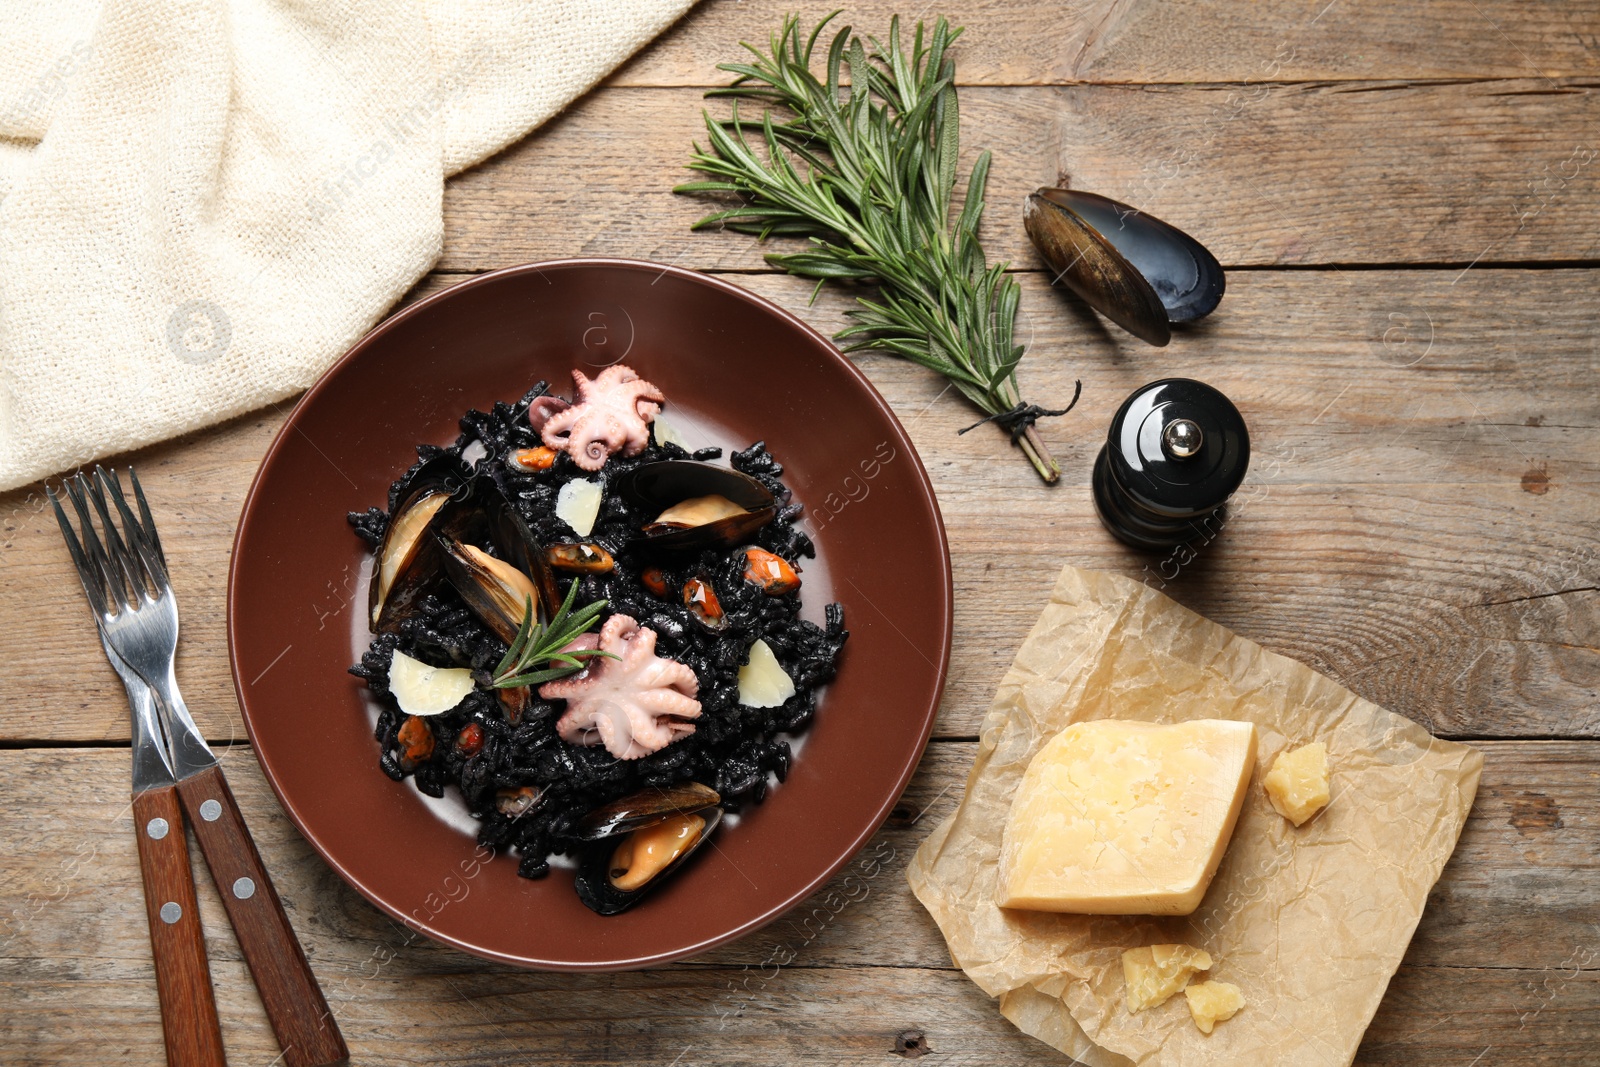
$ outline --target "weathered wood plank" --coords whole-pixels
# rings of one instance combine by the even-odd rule
[[[1021,231],[1021,203],[1027,193],[1060,180],[1117,198],[1186,228],[1229,265],[1513,262],[1594,259],[1600,220],[1600,92],[1586,83],[1521,80],[1459,84],[1357,83],[967,89],[963,94],[964,148],[994,151],[985,234],[990,257],[1032,267],[1040,265]],[[590,94],[536,134],[447,185],[445,270],[469,270],[573,254],[618,255],[710,269],[762,269],[761,248],[753,239],[733,234],[691,234],[687,227],[710,209],[704,199],[671,195],[670,186],[685,179],[691,141],[703,139],[700,93],[691,89],[606,89]]]
[[[1009,1026],[985,995],[958,973],[941,970],[874,968],[789,970],[740,1015],[723,1016],[717,998],[744,978],[738,971],[688,969],[604,978],[575,978],[505,971],[422,974],[397,962],[364,985],[361,1003],[335,1009],[355,1062],[375,1067],[472,1064],[487,1067],[547,1062],[600,1067],[683,1064],[782,1067],[800,1062],[817,1067],[893,1063],[897,1035],[916,1029],[942,1063],[963,1067],[1013,1067],[1023,1063],[1068,1067],[1073,1061]],[[1593,970],[1523,971],[1497,968],[1419,969],[1405,965],[1390,985],[1390,997],[1371,1025],[1356,1063],[1462,1067],[1491,1050],[1496,1067],[1593,1064],[1592,1018],[1600,1008],[1600,981]],[[153,994],[142,996],[140,965],[88,960],[76,961],[93,976],[77,980],[70,969],[41,971],[8,1008],[19,1013],[4,1038],[19,1067],[99,1067],[108,1062],[153,1067],[165,1063]],[[231,962],[213,967],[229,1062],[269,1065],[279,1053],[258,1016],[247,973]],[[44,999],[57,985],[69,985],[80,1000],[66,1003]],[[1545,1004],[1546,983],[1560,992]]]
[[[955,807],[975,745],[935,742],[895,815],[847,872],[795,912],[751,936],[685,964],[632,975],[541,976],[485,963],[425,940],[387,920],[335,877],[287,823],[244,746],[228,750],[229,777],[331,1003],[360,1062],[512,1063],[554,1054],[574,1063],[669,1062],[689,1044],[693,1062],[780,1063],[804,1050],[807,1061],[843,1062],[885,1054],[900,1029],[923,1028],[936,1051],[975,1064],[1030,1062],[1047,1051],[1012,1031],[979,991],[953,970],[938,932],[903,882],[905,862],[928,830]],[[1596,742],[1490,742],[1478,803],[1369,1038],[1361,1062],[1467,1062],[1488,1043],[1513,1064],[1578,1051],[1592,1035],[1581,1014],[1599,1005],[1600,805],[1594,793]],[[127,751],[89,749],[0,752],[0,775],[13,784],[10,828],[0,847],[0,1026],[11,1062],[98,1063],[82,1043],[85,1033],[110,1034],[130,1048],[126,1062],[161,1062],[130,818],[122,797]],[[269,1062],[263,1018],[211,882],[197,863],[196,876],[226,1037],[236,1062]]]
[[[1435,0],[1424,7],[1274,0],[1243,4],[1214,0],[1182,0],[1157,4],[1096,0],[1063,4],[1056,0],[954,0],[922,10],[888,0],[844,4],[841,20],[864,32],[884,34],[894,13],[931,19],[940,13],[968,29],[957,54],[959,79],[965,84],[1053,84],[1073,81],[1142,82],[1558,76],[1596,73],[1600,20],[1593,6],[1576,0],[1533,5],[1500,0]],[[718,85],[717,63],[739,60],[738,41],[762,44],[795,5],[778,0],[706,0],[607,83],[621,85]]]
[[[1600,915],[1600,799],[1595,794],[1597,742],[1479,742],[1488,759],[1477,802],[1449,868],[1434,894],[1408,960],[1419,967],[1463,967],[1483,958],[1485,940],[1492,944],[1495,965],[1529,970],[1552,964],[1554,947],[1577,945]],[[84,943],[100,944],[104,954],[124,958],[145,951],[130,826],[120,790],[128,768],[125,748],[66,751],[35,749],[0,754],[0,767],[17,786],[13,831],[0,847],[6,873],[0,881],[0,944],[9,955],[43,958],[75,954]],[[934,742],[892,817],[855,862],[809,902],[760,932],[695,959],[695,965],[759,968],[779,958],[799,967],[947,966],[943,939],[902,882],[905,866],[922,837],[958,804],[976,747],[973,742]],[[300,902],[294,922],[333,973],[354,973],[373,943],[399,939],[420,944],[337,880],[287,822],[245,746],[228,749],[228,771],[258,844],[290,905]],[[114,907],[94,891],[100,881],[117,889]],[[209,884],[203,868],[197,868],[197,885]],[[220,911],[212,927],[227,928]],[[88,808],[79,799],[97,797]]]
[[[908,428],[936,486],[954,550],[957,598],[955,654],[938,730],[942,736],[972,736],[1009,659],[1044,603],[1055,572],[1064,561],[1136,575],[1268,647],[1305,660],[1370,698],[1452,735],[1600,736],[1600,554],[1594,543],[1600,398],[1590,386],[1600,321],[1595,271],[1471,271],[1458,279],[1452,272],[1238,272],[1221,310],[1200,333],[1158,351],[1111,332],[1035,275],[1024,275],[1025,394],[1044,402],[1067,398],[1075,375],[1086,385],[1078,410],[1043,431],[1066,471],[1061,485],[1048,489],[991,433],[954,434],[974,416],[927,371],[880,355],[859,360]],[[1087,488],[1090,466],[1112,412],[1131,388],[1173,372],[1210,380],[1243,407],[1255,436],[1256,459],[1228,530],[1193,560],[1141,556],[1112,541],[1096,523]],[[0,707],[0,739],[94,740],[128,737],[123,693],[99,649],[41,489],[0,496],[0,632],[13,698]],[[242,738],[225,656],[224,585],[232,534],[252,474],[281,417],[270,412],[133,456],[159,512],[185,620],[179,671],[191,706],[211,738]],[[809,288],[791,279],[755,275],[741,280],[829,331],[840,326],[847,301],[831,292],[808,308]],[[325,605],[307,607],[306,626],[328,625]],[[424,291],[457,280],[436,275]]]

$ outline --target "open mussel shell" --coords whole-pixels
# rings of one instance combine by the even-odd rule
[[[501,558],[507,560],[532,579],[540,597],[540,603],[545,614],[555,612],[563,600],[549,564],[545,547],[496,486],[495,491],[482,491],[491,539]]]
[[[693,551],[712,546],[732,547],[745,541],[775,518],[778,502],[771,491],[758,480],[730,468],[692,460],[671,460],[639,465],[615,479],[615,488],[627,500],[652,518],[641,530],[642,541],[650,548],[666,551]],[[736,506],[722,512],[712,509],[709,519],[654,521],[676,506],[702,498],[721,498]]]
[[[647,824],[632,831],[596,842],[588,851],[580,863],[575,879],[575,889],[580,900],[593,911],[604,916],[615,915],[633,905],[679,870],[713,834],[723,818],[723,811],[715,806],[664,817],[668,819],[681,819],[686,816],[703,821],[692,837],[662,865],[651,871],[643,881],[629,888],[619,888],[617,874],[625,868],[618,866],[618,853],[631,834],[649,834],[662,820]],[[635,849],[634,864],[639,863],[641,850]]]
[[[1220,263],[1202,244],[1174,226],[1117,201],[1096,194],[1057,188],[1041,188],[1027,199],[1023,220],[1029,237],[1063,284],[1108,318],[1151,345],[1165,346],[1171,338],[1170,324],[1191,321],[1212,312],[1225,294],[1225,277]]]
[[[461,510],[440,528],[436,539],[442,555],[444,573],[470,608],[503,641],[511,645],[525,616],[527,602],[532,599],[537,616],[548,616],[562,602],[542,545],[492,481],[480,478],[474,488],[474,508]]]
[[[406,477],[398,492],[388,528],[374,557],[369,585],[368,622],[374,632],[395,630],[400,621],[412,614],[420,600],[443,581],[443,564],[435,531],[448,521],[470,493],[471,470],[456,457],[446,452],[416,466]]]
[[[585,840],[595,841],[621,834],[671,815],[691,813],[715,806],[720,802],[720,795],[713,789],[700,783],[688,781],[661,788],[646,789],[594,809],[584,816],[571,831],[572,836]]]

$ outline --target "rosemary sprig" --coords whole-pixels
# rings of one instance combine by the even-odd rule
[[[606,599],[593,602],[575,612],[571,611],[577,592],[578,582],[572,581],[562,606],[546,624],[536,624],[533,600],[527,597],[525,615],[514,641],[496,668],[493,680],[493,687],[509,688],[539,684],[578,672],[586,666],[585,660],[597,657],[621,658],[613,653],[596,649],[585,649],[563,652],[564,647],[592,626],[607,605]]]
[[[844,27],[831,39],[823,82],[810,70],[817,39],[836,11],[803,37],[798,16],[788,16],[766,52],[747,44],[755,62],[718,65],[737,78],[708,96],[734,98],[731,119],[705,118],[709,148],[695,144],[689,168],[711,176],[674,189],[689,194],[735,194],[741,202],[700,219],[694,229],[716,226],[759,236],[803,236],[810,241],[806,251],[766,254],[769,264],[810,279],[876,284],[877,298],[858,297],[853,324],[837,335],[848,351],[875,346],[937,371],[1011,436],[1046,482],[1056,481],[1060,469],[1033,426],[1039,417],[1066,413],[1022,402],[1015,373],[1025,349],[1012,335],[1021,290],[1004,263],[989,267],[977,235],[991,158],[983,151],[972,168],[961,207],[951,219],[959,145],[958,104],[949,47],[963,32],[940,17],[929,34],[918,21],[909,57],[902,48],[898,15],[891,21],[887,48]],[[739,101],[752,100],[764,107],[760,121],[740,117]],[[754,150],[746,133],[759,130],[766,157]]]

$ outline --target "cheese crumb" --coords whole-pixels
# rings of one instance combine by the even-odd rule
[[[1188,984],[1194,972],[1208,970],[1212,965],[1212,958],[1204,951],[1181,943],[1135,948],[1122,953],[1128,1011],[1133,1014],[1162,1004]]]
[[[1296,826],[1300,826],[1326,806],[1330,798],[1329,781],[1325,744],[1314,742],[1294,750],[1281,753],[1264,779],[1264,785],[1274,809]]]
[[[1188,986],[1184,991],[1194,1022],[1203,1033],[1210,1034],[1215,1024],[1233,1017],[1246,1003],[1237,985],[1225,982],[1207,981]]]

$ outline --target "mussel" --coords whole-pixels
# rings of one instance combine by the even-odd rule
[[[773,553],[755,546],[750,546],[745,549],[744,579],[760,587],[768,595],[779,596],[795,591],[800,587],[801,581],[794,568],[788,561]]]
[[[499,699],[508,721],[514,725],[519,724],[532,698],[531,688],[527,686],[516,686],[512,687],[497,687],[495,691]]]
[[[581,902],[601,915],[613,915],[625,910],[681,866],[707,840],[722,819],[719,793],[699,783],[688,782],[664,788],[645,790],[592,811],[573,829],[576,837],[594,842],[580,865],[574,884]]]
[[[584,542],[550,544],[545,551],[545,558],[550,567],[558,570],[582,574],[608,573],[615,568],[614,558],[601,546]]]
[[[708,628],[715,630],[725,627],[729,622],[714,588],[710,582],[702,577],[694,577],[683,585],[682,596],[685,607]]]
[[[514,788],[505,788],[497,791],[495,806],[500,813],[513,819],[517,819],[537,809],[545,799],[545,792],[537,786],[522,786]]]
[[[394,629],[422,597],[435,588],[441,579],[442,563],[434,531],[450,516],[452,507],[470,495],[471,470],[453,454],[443,453],[417,465],[406,477],[395,496],[390,522],[374,558],[369,589],[368,624],[375,633]]]
[[[664,551],[691,551],[715,545],[733,547],[773,520],[779,502],[760,481],[730,468],[692,460],[670,460],[639,465],[616,479],[616,489],[625,499],[653,517],[642,529],[641,536],[647,546]]]
[[[1026,232],[1059,280],[1096,310],[1151,345],[1165,346],[1171,338],[1171,324],[1194,320],[1209,314],[1224,296],[1225,280],[1221,265],[1203,245],[1176,227],[1122,203],[1097,194],[1058,188],[1042,188],[1027,198],[1024,214]]]
[[[445,574],[469,607],[506,643],[511,644],[525,616],[528,601],[532,600],[536,614],[553,612],[562,601],[538,538],[492,481],[480,477],[474,487],[474,507],[452,518],[438,533]],[[486,541],[494,552],[482,546]]]
[[[554,463],[558,453],[553,449],[542,445],[537,447],[512,450],[507,456],[506,463],[508,467],[524,473],[533,473],[549,469]]]

